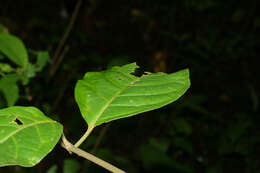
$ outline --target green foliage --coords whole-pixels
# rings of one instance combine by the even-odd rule
[[[32,107],[13,106],[8,108],[2,109],[0,111],[0,150],[0,167],[4,166],[13,165],[19,165],[27,167],[33,166],[41,161],[54,147],[58,141],[62,133],[62,125],[48,118],[40,111],[36,108]]]
[[[0,26],[0,33],[4,32],[4,28],[5,29],[3,25],[1,23]]]
[[[48,169],[47,173],[57,173],[57,169],[58,169],[57,165],[54,165]]]
[[[244,122],[239,122],[234,124],[230,124],[230,126],[226,129],[225,130],[225,134],[222,136],[221,137],[219,141],[218,153],[222,155],[227,154],[234,153],[234,152],[238,153],[245,154],[249,153],[250,149],[248,142],[249,141],[243,141],[243,138],[241,138],[246,131],[249,126],[250,128],[251,123],[248,121]]]
[[[28,57],[27,51],[22,41],[16,37],[9,34],[1,33],[0,34],[0,51],[6,55],[9,59],[18,65],[22,67],[25,67],[29,64]]]
[[[22,80],[23,85],[27,85],[29,83],[29,79],[35,77],[36,73],[41,71],[46,64],[49,58],[48,52],[44,51],[32,51],[37,57],[36,64],[30,64],[27,51],[22,41],[18,38],[12,35],[5,33],[0,33],[0,57],[2,54],[2,59],[7,58],[11,61],[17,65],[15,66],[11,63],[0,63],[0,75],[2,76],[0,79],[0,90],[5,98],[8,106],[12,106],[16,103],[19,98],[19,88],[17,82]]]
[[[256,1],[216,1],[212,0],[156,1],[150,2],[134,0],[128,3],[121,1],[112,4],[108,1],[90,0],[86,7],[82,2],[81,12],[78,19],[63,47],[70,47],[68,52],[61,50],[62,58],[61,65],[56,74],[50,80],[46,67],[39,75],[16,64],[0,51],[0,78],[12,74],[22,75],[21,79],[16,82],[19,92],[18,104],[38,106],[56,120],[61,120],[66,128],[65,132],[72,141],[76,141],[85,128],[85,122],[78,114],[74,100],[72,88],[83,72],[92,71],[99,71],[107,67],[126,64],[130,62],[137,62],[148,71],[154,71],[160,64],[166,64],[164,69],[158,71],[173,72],[181,68],[189,67],[193,80],[193,84],[190,93],[180,100],[161,109],[150,112],[145,117],[137,116],[125,120],[112,122],[102,138],[104,124],[100,126],[93,131],[81,148],[92,152],[96,146],[95,154],[131,173],[145,172],[184,172],[162,163],[156,169],[149,166],[154,164],[145,164],[145,159],[150,160],[150,153],[167,151],[163,154],[175,163],[194,168],[194,172],[219,173],[258,172],[260,168],[259,161],[259,88],[258,76],[260,33],[260,20]],[[17,1],[14,6],[12,1],[3,1],[0,6],[0,32],[13,33],[22,37],[28,48],[50,50],[53,55],[57,45],[68,25],[75,1],[59,1],[51,9],[48,3],[29,0],[30,1]],[[12,167],[0,168],[0,172],[12,173],[16,172],[23,173],[46,172],[46,168],[55,165],[59,167],[58,172],[62,172],[64,160],[68,158],[57,149],[38,166],[33,168]],[[86,161],[81,161],[81,172],[104,172],[101,168]],[[142,158],[134,157],[134,153],[143,145],[150,146]],[[28,50],[29,62],[37,67],[37,53]],[[120,159],[114,159],[119,156],[123,159],[127,159],[136,170],[131,170],[125,165],[121,164]],[[1,107],[7,107],[7,102],[4,93],[0,91],[0,101]],[[61,20],[59,14],[60,10],[69,12],[68,16]],[[34,79],[28,79],[26,85],[20,86],[26,83],[26,75],[36,75]],[[154,56],[158,52],[163,52],[163,56]],[[53,62],[50,68],[56,64],[53,60],[48,62]],[[160,169],[169,167],[170,171]],[[104,12],[110,14],[104,17]]]
[[[10,106],[14,105],[17,100],[18,100],[19,96],[19,89],[16,83],[19,79],[19,76],[16,74],[10,74],[6,75],[1,78],[0,79],[0,90],[4,95],[5,99],[6,97],[7,105]]]
[[[116,119],[127,117],[151,110],[159,108],[176,100],[183,95],[190,85],[189,76],[189,72],[187,69],[172,74],[158,73],[153,73],[155,74],[148,73],[140,77],[132,75],[137,67],[135,63],[130,64],[119,67],[114,67],[108,70],[101,72],[90,72],[86,73],[83,79],[77,82],[75,90],[75,98],[78,104],[83,117],[85,119],[89,126],[93,127]]]
[[[174,120],[174,125],[176,129],[177,132],[182,133],[186,135],[190,135],[192,132],[192,127],[190,125],[185,119],[181,118],[178,118]]]
[[[76,173],[78,172],[80,168],[80,164],[74,159],[66,159],[64,162],[64,164],[63,173]]]
[[[9,64],[5,63],[0,63],[0,70],[2,73],[3,76],[3,73],[9,73],[14,71],[14,70]]]
[[[161,107],[174,101],[184,94],[190,85],[189,76],[189,72],[187,69],[172,74],[158,73],[147,73],[140,77],[135,76],[131,74],[138,66],[134,63],[122,66],[117,66],[102,72],[88,72],[83,79],[78,81],[76,85],[75,94],[76,100],[82,113],[83,118],[87,121],[88,125],[93,127],[119,118],[123,118],[143,112]],[[40,111],[36,108],[32,107],[26,107],[14,106],[0,110],[0,116],[1,120],[0,125],[1,128],[0,133],[0,166],[17,165],[28,167],[33,166],[36,164],[51,151],[58,141],[62,133],[62,125],[48,118]],[[18,79],[15,75],[11,77],[7,75],[1,78],[0,85],[9,100],[8,104],[12,105],[18,97],[18,88],[15,84]],[[74,160],[69,159],[64,161],[64,173],[71,172],[77,172],[80,166],[78,162]],[[158,148],[164,153],[167,149],[169,145],[166,143],[162,145],[154,140],[150,143]],[[10,89],[9,85],[15,86],[15,95],[10,96],[5,88]],[[171,160],[165,155],[165,161],[170,164]],[[43,65],[47,56],[40,55],[46,58],[38,64]],[[55,166],[49,170],[49,172],[56,172]],[[15,98],[15,100],[10,99]]]
[[[137,155],[138,159],[141,159],[143,166],[147,171],[152,172],[158,167],[166,167],[164,168],[170,170],[173,172],[177,171],[185,173],[190,173],[194,172],[192,168],[187,165],[178,162],[168,155],[167,154],[170,144],[170,142],[166,140],[160,140],[152,138],[149,141],[149,143],[143,144],[140,146]]]
[[[47,51],[38,51],[36,52],[37,56],[37,61],[35,65],[36,67],[36,71],[41,71],[43,68],[47,63],[49,59],[49,55]]]

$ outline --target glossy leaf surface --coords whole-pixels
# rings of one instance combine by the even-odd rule
[[[4,54],[11,60],[18,65],[23,66],[21,67],[26,67],[28,63],[28,55],[25,47],[22,41],[18,38],[9,34],[1,33],[0,34],[0,51]]]
[[[58,141],[62,133],[63,126],[47,117],[38,109],[33,107],[28,107],[14,106],[9,108],[1,109],[0,113],[0,167],[4,166],[13,165],[18,165],[26,167],[30,167],[40,162],[54,147]]]
[[[140,77],[134,76],[132,74],[138,66],[134,63],[119,67],[117,66],[105,71],[99,72],[90,72],[86,73],[83,79],[77,82],[75,90],[75,98],[84,119],[85,119],[89,126],[95,126],[117,119],[127,117],[151,110],[159,108],[176,100],[183,95],[190,85],[188,68],[172,74],[158,73],[148,73]]]

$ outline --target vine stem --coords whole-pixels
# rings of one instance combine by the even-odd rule
[[[88,126],[88,128],[84,135],[74,144],[74,147],[78,148],[85,140],[87,138],[94,128],[94,126]]]
[[[63,133],[61,146],[67,150],[70,154],[74,153],[86,159],[91,161],[108,170],[111,172],[116,173],[126,173],[126,172],[114,166],[109,163],[104,161],[105,160],[100,159],[95,156],[80,149],[76,147],[67,140],[64,134]]]

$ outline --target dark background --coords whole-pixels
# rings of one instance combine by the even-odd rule
[[[258,173],[260,168],[259,92],[259,71],[260,17],[257,12],[259,5],[259,1],[217,0],[184,0],[180,1],[168,0],[155,1],[149,0],[88,0],[83,1],[74,25],[64,46],[67,50],[62,52],[63,56],[57,56],[60,61],[60,66],[53,58],[54,53],[75,9],[76,1],[70,0],[47,0],[43,1],[35,0],[18,1],[14,0],[0,0],[0,23],[7,27],[9,32],[22,39],[28,49],[39,50],[48,50],[52,58],[44,70],[31,80],[29,85],[22,89],[19,95],[25,95],[19,99],[17,105],[30,105],[38,107],[50,117],[56,119],[64,125],[64,131],[69,139],[74,142],[83,134],[87,127],[74,100],[74,88],[76,81],[89,71],[100,71],[112,66],[135,62],[145,71],[172,73],[184,68],[190,68],[191,77],[191,87],[183,97],[174,103],[160,109],[141,114],[130,118],[114,121],[108,125],[102,125],[97,127],[81,148],[90,151],[130,173],[141,172],[155,172],[198,173],[202,172],[211,173]],[[1,173],[18,172],[25,173],[30,172],[45,173],[52,166],[57,165],[57,172],[64,172],[68,159],[74,164],[68,164],[71,169],[79,168],[79,172],[107,172],[100,167],[74,155],[70,155],[58,145],[40,164],[32,168],[10,167],[0,169]],[[54,69],[58,69],[53,74],[49,73]]]

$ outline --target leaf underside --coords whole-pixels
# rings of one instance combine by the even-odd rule
[[[75,98],[84,119],[85,119],[89,126],[96,126],[106,122],[109,122],[116,119],[132,116],[140,113],[159,108],[176,100],[183,95],[190,86],[189,75],[189,70],[187,69],[170,74],[160,73],[148,73],[140,77],[134,76],[132,74],[138,66],[134,63],[119,67],[117,66],[105,71],[99,72],[90,72],[86,73],[83,79],[77,82],[75,90]]]
[[[63,126],[56,122],[52,120],[47,117],[39,110],[37,108],[31,107],[14,106],[0,110],[0,167],[5,166],[14,165],[18,165],[26,167],[30,167],[40,162],[54,147],[58,141],[62,133]]]

